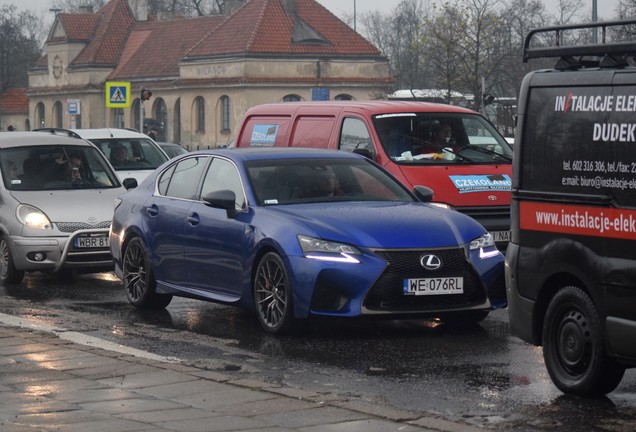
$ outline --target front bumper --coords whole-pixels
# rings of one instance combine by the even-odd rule
[[[113,268],[112,257],[108,246],[80,248],[76,247],[75,240],[80,237],[86,237],[97,238],[108,237],[108,229],[83,229],[74,232],[68,236],[35,237],[9,236],[9,241],[12,252],[12,256],[16,269],[23,271],[37,271],[56,272],[64,268],[79,269],[109,270]]]

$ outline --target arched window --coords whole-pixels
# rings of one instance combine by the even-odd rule
[[[41,128],[46,126],[45,123],[45,108],[44,104],[41,102],[37,104],[35,111],[35,127],[37,128]]]
[[[111,114],[111,118],[112,126],[116,128],[125,128],[124,111],[122,108],[113,108]]]
[[[172,142],[180,144],[181,140],[181,100],[182,99],[178,98],[175,103],[174,107],[173,126],[173,135]]]
[[[221,131],[224,133],[230,133],[230,100],[228,96],[222,96],[220,100],[221,108]]]
[[[196,126],[195,130],[198,132],[205,132],[205,101],[203,97],[199,96],[195,98],[194,104],[195,112]]]
[[[152,112],[152,117],[154,120],[152,128],[155,132],[157,141],[165,142],[167,133],[166,128],[168,119],[167,108],[166,104],[163,98],[158,97],[155,101],[153,105]]]
[[[284,96],[282,100],[284,102],[297,102],[301,101],[301,97],[298,95],[294,94],[290,94],[285,96]]]
[[[134,128],[139,131],[143,131],[140,127],[140,99],[138,98],[132,102],[130,116],[131,114],[131,124],[134,125]]]
[[[60,101],[56,101],[53,108],[53,116],[55,124],[54,127],[59,128],[63,128],[63,106],[61,102]]]
[[[354,99],[351,95],[347,94],[339,94],[333,99],[338,100],[346,101],[348,100],[352,100]]]

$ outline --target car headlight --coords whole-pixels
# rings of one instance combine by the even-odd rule
[[[48,229],[52,229],[52,224],[47,216],[40,210],[30,205],[21,204],[17,207],[16,214],[18,221],[26,226],[30,228]]]
[[[302,235],[298,235],[298,240],[303,253],[306,258],[329,261],[355,263],[359,263],[359,260],[353,257],[353,255],[361,255],[361,251],[355,247],[347,244],[319,239]]]
[[[489,258],[498,255],[500,252],[496,249],[495,244],[494,237],[489,233],[487,233],[471,241],[469,246],[470,250],[480,250],[480,258]],[[492,249],[487,251],[484,249]]]
[[[454,207],[449,204],[441,202],[429,202],[429,204],[434,206],[448,210],[455,210]]]

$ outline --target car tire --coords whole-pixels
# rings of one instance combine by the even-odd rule
[[[255,307],[259,323],[266,332],[273,333],[283,333],[290,330],[293,322],[293,294],[289,276],[282,259],[277,253],[269,252],[264,255],[259,262],[256,269],[253,286],[253,292]]]
[[[143,241],[139,237],[135,237],[128,242],[123,253],[122,264],[123,282],[127,297],[130,303],[135,307],[141,309],[161,309],[166,307],[172,301],[172,295],[160,294],[156,293],[156,282]]]
[[[600,317],[590,297],[580,287],[568,286],[557,292],[548,306],[543,324],[543,356],[549,375],[556,386],[564,393],[582,396],[600,396],[610,392],[618,386],[625,372],[625,367],[606,355],[604,331]]]
[[[4,284],[14,284],[21,283],[24,277],[25,273],[24,271],[20,271],[16,269],[11,249],[8,241],[6,235],[2,235],[0,238],[0,282]]]

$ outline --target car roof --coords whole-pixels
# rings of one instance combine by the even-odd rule
[[[223,148],[197,151],[186,154],[184,156],[201,154],[226,156],[236,160],[240,160],[244,161],[255,160],[288,159],[295,159],[299,158],[316,159],[365,159],[363,156],[350,152],[338,150],[315,149],[307,148],[267,147],[247,147],[243,148]]]
[[[151,139],[146,135],[141,133],[135,130],[130,129],[112,128],[95,128],[93,129],[72,129],[72,131],[78,134],[83,138],[88,139],[92,139],[125,138],[140,138]]]
[[[33,132],[21,132],[13,131],[11,132],[0,132],[0,148],[6,148],[30,146],[37,145],[37,146],[48,145],[65,145],[88,146],[94,146],[83,139],[66,136],[53,133]]]
[[[250,115],[257,113],[263,115],[272,114],[276,115],[285,114],[289,114],[309,108],[315,113],[322,110],[326,112],[331,112],[334,108],[342,110],[343,109],[368,111],[372,115],[411,112],[454,113],[479,114],[473,110],[457,106],[447,104],[415,101],[391,101],[380,100],[376,101],[322,101],[283,103],[266,104],[260,105],[250,108],[248,112]]]

